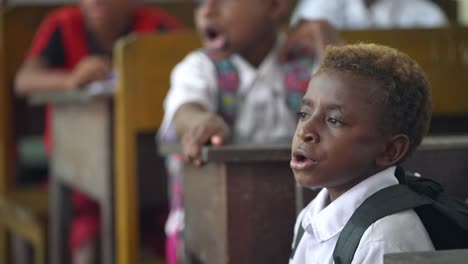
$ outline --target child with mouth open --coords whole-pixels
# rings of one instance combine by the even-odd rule
[[[323,188],[317,196],[299,215],[296,222],[294,243],[290,263],[334,263],[333,254],[335,246],[343,228],[357,208],[370,196],[380,190],[399,183],[395,176],[396,166],[405,160],[421,142],[429,126],[431,111],[429,85],[422,69],[408,56],[396,50],[387,47],[370,44],[359,44],[328,48],[318,71],[312,78],[300,108],[299,119],[292,145],[292,156],[290,164],[297,182],[304,187],[315,188]],[[422,222],[414,210],[410,209],[381,218],[372,224],[364,233],[356,250],[352,263],[383,263],[383,255],[387,253],[434,250],[434,247]]]
[[[178,235],[182,232],[183,220],[181,161],[185,160],[200,167],[202,164],[200,153],[201,147],[206,144],[221,145],[228,142],[241,143],[259,143],[290,142],[294,131],[298,106],[307,86],[312,69],[316,61],[311,51],[304,48],[296,48],[284,62],[280,58],[285,41],[279,30],[280,21],[287,12],[290,0],[205,0],[200,2],[195,12],[196,24],[203,43],[203,49],[191,52],[174,69],[171,75],[171,86],[164,103],[165,114],[159,136],[165,141],[176,138],[182,147],[182,156],[169,158],[169,166],[171,201],[171,211],[166,227],[168,249],[180,247]],[[168,252],[167,263],[175,263],[172,257],[173,253]]]

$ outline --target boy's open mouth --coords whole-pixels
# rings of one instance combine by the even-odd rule
[[[222,33],[219,29],[213,26],[208,26],[206,27],[205,27],[202,33],[205,46],[206,49],[211,50],[219,50],[223,48],[226,44],[226,39],[227,41],[226,35]]]
[[[319,161],[317,160],[312,159],[306,156],[306,155],[303,151],[297,150],[293,152],[291,161],[290,162],[290,167],[294,170],[304,170],[309,168],[319,163]]]

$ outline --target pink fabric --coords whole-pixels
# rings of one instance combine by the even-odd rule
[[[74,215],[71,226],[70,231],[70,235],[69,244],[72,256],[85,242],[96,239],[99,235],[101,227],[100,224],[100,218],[99,205],[94,201],[89,198],[85,195],[79,192],[72,192],[72,203],[74,210]]]
[[[177,264],[177,249],[179,245],[180,247],[179,238],[179,237],[177,233],[174,233],[174,234],[166,236],[166,263],[169,264]]]

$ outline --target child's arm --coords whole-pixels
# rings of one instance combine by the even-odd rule
[[[228,140],[230,131],[228,126],[220,116],[215,113],[207,111],[200,104],[194,103],[185,103],[176,112],[174,118],[175,125],[182,147],[182,153],[185,159],[197,166],[201,166],[203,163],[201,159],[201,147],[208,143],[215,145],[222,145]]]
[[[111,64],[110,61],[103,57],[93,56],[86,57],[80,61],[73,71],[68,71],[50,68],[45,61],[39,56],[27,60],[23,65],[17,75],[15,86],[15,91],[19,94],[28,94],[32,92],[48,91],[53,90],[66,90],[75,89],[94,81],[106,79],[109,73]]]

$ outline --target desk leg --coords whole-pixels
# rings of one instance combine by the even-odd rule
[[[3,263],[9,263],[9,255],[10,249],[8,245],[8,234],[7,230],[4,226],[0,225],[0,262]]]
[[[100,206],[101,214],[101,224],[102,228],[101,241],[101,253],[102,251],[101,259],[101,263],[106,264],[114,264],[114,225],[113,210],[113,206],[112,199],[103,199],[106,201],[102,201]]]
[[[49,215],[50,215],[50,258],[52,264],[61,264],[70,262],[69,249],[69,230],[72,214],[72,210],[70,190],[57,179],[55,177],[51,177],[50,192],[51,190],[51,198],[50,203],[51,203]]]

